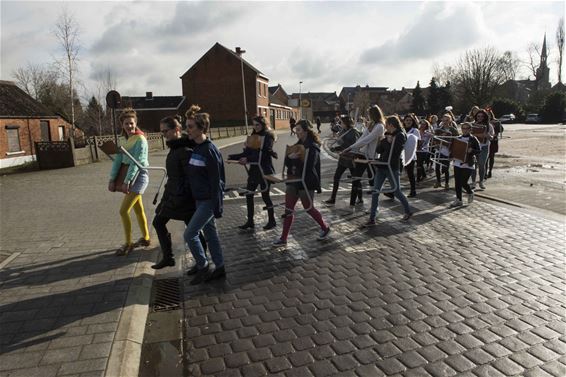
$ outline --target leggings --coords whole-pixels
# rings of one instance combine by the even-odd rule
[[[143,238],[146,240],[150,239],[147,221],[145,214],[141,195],[137,193],[131,192],[125,195],[119,211],[123,226],[126,244],[132,244],[132,225],[130,217],[130,211],[133,207]]]
[[[292,224],[294,219],[294,209],[297,202],[300,198],[304,209],[308,208],[311,204],[304,190],[298,190],[295,186],[287,185],[285,199],[285,217],[283,225],[283,230],[281,238],[282,240],[286,241]],[[318,223],[322,230],[326,230],[328,226],[324,221],[319,211],[315,209],[313,203],[313,207],[306,212]],[[310,197],[314,200],[314,191],[309,191]]]
[[[255,191],[258,185],[262,191],[266,189],[266,191],[261,193],[262,198],[264,202],[267,207],[269,222],[275,222],[274,212],[273,205],[272,201],[270,197],[270,185],[271,184],[267,183],[267,190],[266,187],[266,183],[262,181],[263,182],[258,182],[249,178],[246,189],[249,191]],[[254,194],[249,194],[251,195],[246,195],[246,200],[248,221],[253,223],[254,219]]]

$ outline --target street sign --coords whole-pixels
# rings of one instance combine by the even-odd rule
[[[111,109],[115,109],[118,108],[121,104],[121,97],[119,93],[115,90],[112,90],[107,93],[106,100],[107,106],[111,108]]]

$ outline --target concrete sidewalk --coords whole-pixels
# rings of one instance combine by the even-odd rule
[[[146,249],[139,249],[125,257],[114,257],[114,250],[123,243],[123,233],[118,211],[122,195],[108,192],[106,188],[110,162],[106,161],[74,168],[9,175],[0,177],[0,254],[3,258],[0,271],[0,376],[58,376],[69,375],[92,376],[137,376],[150,291],[154,272],[150,267],[159,253],[157,239],[151,227],[153,245]],[[149,189],[143,197],[149,224],[152,220],[155,207],[151,203],[161,177],[152,171]],[[167,150],[150,154],[150,163],[155,166],[163,166]],[[243,141],[243,136],[214,140],[220,147]],[[134,240],[141,235],[133,219]]]

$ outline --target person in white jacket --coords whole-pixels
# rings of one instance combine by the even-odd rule
[[[408,135],[415,135],[418,142],[421,139],[419,130],[418,129],[418,124],[419,124],[417,116],[413,113],[409,113],[403,118],[403,122],[405,130]],[[410,184],[410,192],[408,197],[416,197],[416,187],[415,170],[415,166],[417,157],[416,153],[410,161],[405,161],[405,167]]]
[[[344,150],[343,152],[347,152],[354,151],[364,155],[369,159],[375,159],[375,151],[379,141],[384,137],[385,127],[384,128],[385,118],[381,109],[376,105],[370,106],[369,113],[370,121],[368,126],[364,130],[361,137],[353,144]],[[361,177],[366,169],[369,169],[369,165],[361,165],[359,169],[356,169],[355,176]],[[373,182],[370,180],[370,186],[373,187]]]

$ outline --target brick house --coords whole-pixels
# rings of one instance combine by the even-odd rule
[[[276,86],[269,87],[269,101],[270,115],[269,122],[274,129],[283,129],[289,127],[289,121],[291,117],[298,119],[298,109],[289,105],[289,97],[288,95],[280,84]]]
[[[53,112],[27,94],[13,82],[7,81],[0,81],[0,168],[4,168],[23,164],[35,160],[34,142],[43,141],[58,141],[67,140],[72,129],[72,125],[59,115]],[[82,131],[76,129],[74,138],[81,137]]]
[[[182,84],[182,93],[186,100],[184,109],[193,104],[197,104],[206,112],[210,113],[212,127],[239,126],[244,125],[244,106],[242,82],[242,61],[243,65],[248,120],[259,113],[269,120],[269,106],[268,77],[244,59],[240,60],[240,56],[236,53],[218,43],[216,43],[192,66],[181,76]]]
[[[322,122],[328,122],[336,116],[340,111],[340,103],[336,92],[308,92],[299,94],[294,92],[291,96],[292,100],[298,104],[299,96],[301,100],[300,108],[302,109],[303,118],[307,119],[311,121],[315,121],[317,117],[321,118]]]
[[[183,96],[153,96],[153,92],[146,92],[146,97],[122,97],[121,102],[121,108],[130,107],[136,111],[138,118],[138,127],[144,131],[151,132],[159,132],[159,123],[162,118],[169,116],[174,116],[178,114],[183,116],[186,109],[186,98]]]

